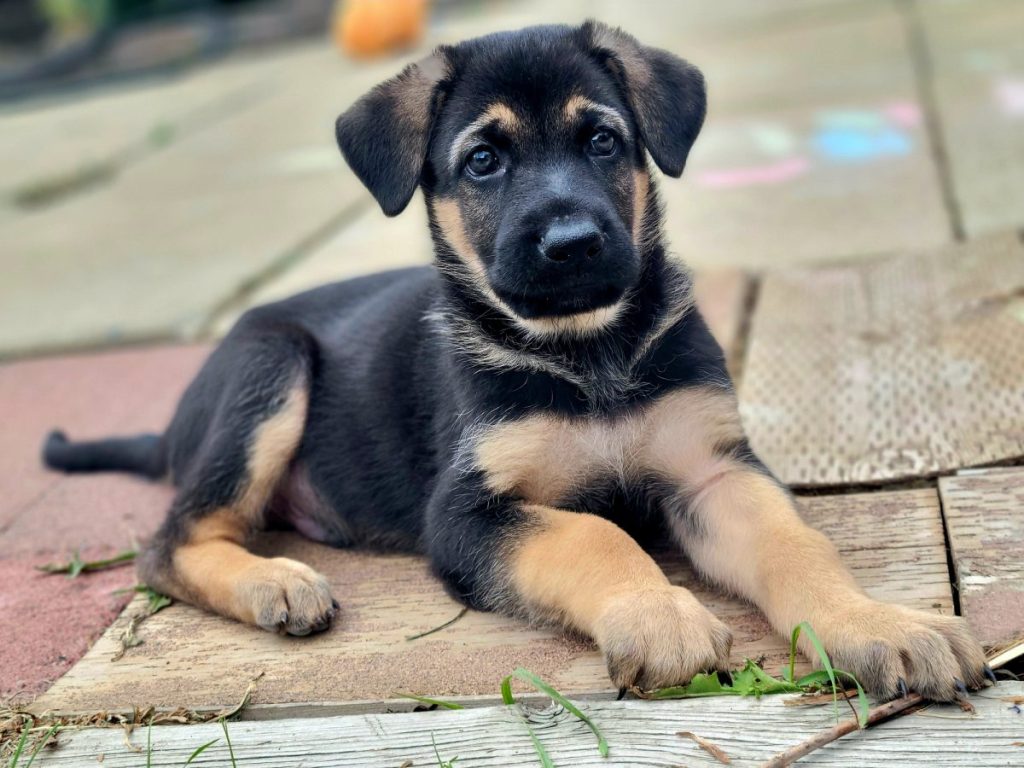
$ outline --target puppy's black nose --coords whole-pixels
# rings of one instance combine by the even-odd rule
[[[604,236],[596,224],[588,218],[570,218],[555,221],[550,225],[537,246],[544,257],[555,262],[565,262],[599,256],[603,248]]]

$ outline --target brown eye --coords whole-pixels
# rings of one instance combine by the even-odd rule
[[[616,137],[609,131],[602,129],[598,129],[591,137],[589,143],[589,148],[591,153],[598,156],[609,156],[615,152],[617,145]]]
[[[468,171],[472,176],[481,177],[492,174],[499,169],[500,163],[497,156],[494,151],[486,147],[478,147],[471,152],[467,158],[466,167]]]

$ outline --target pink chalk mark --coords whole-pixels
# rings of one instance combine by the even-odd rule
[[[805,173],[810,167],[810,161],[802,156],[795,156],[772,164],[706,171],[697,175],[697,182],[710,188],[734,188],[757,185],[777,184],[793,179]]]
[[[1010,116],[1019,117],[1024,116],[1024,80],[1004,78],[997,81],[995,85],[995,94],[997,102],[1004,113]]]
[[[922,114],[919,105],[913,101],[906,100],[890,102],[883,107],[882,112],[892,123],[900,127],[907,128],[913,128],[919,126],[922,120]]]

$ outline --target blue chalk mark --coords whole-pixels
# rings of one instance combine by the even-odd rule
[[[890,128],[885,128],[878,130],[860,130],[853,128],[825,128],[817,132],[812,142],[817,152],[829,159],[840,162],[859,162],[871,160],[883,156],[899,156],[908,154],[912,149],[912,143],[908,136],[897,130]]]

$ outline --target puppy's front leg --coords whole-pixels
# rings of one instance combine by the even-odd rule
[[[730,631],[698,602],[687,589],[672,586],[656,563],[622,529],[601,517],[524,503],[514,499],[463,491],[435,504],[430,517],[430,552],[434,568],[457,596],[474,607],[556,621],[592,637],[603,651],[611,679],[620,689],[636,685],[652,688],[685,683],[698,672],[727,666],[731,640]]]
[[[679,496],[680,502],[670,512],[679,539],[699,571],[759,605],[776,629],[785,636],[800,622],[808,621],[822,641],[836,667],[852,673],[873,693],[887,698],[905,694],[908,687],[933,700],[952,700],[966,688],[974,689],[984,685],[985,654],[960,617],[938,615],[877,601],[867,596],[841,562],[837,550],[825,536],[802,522],[792,498],[760,465],[744,446],[713,459],[710,463],[694,465]],[[803,650],[812,660],[816,656],[808,638],[803,638]]]

